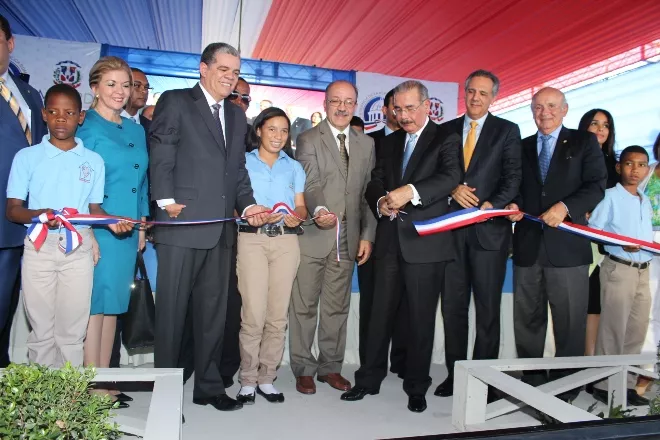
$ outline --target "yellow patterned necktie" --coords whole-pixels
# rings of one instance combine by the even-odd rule
[[[32,145],[32,137],[30,129],[25,117],[19,106],[17,99],[13,95],[5,83],[4,79],[0,77],[0,94],[5,100],[9,105],[11,109],[18,119],[18,120],[25,135],[29,145]]]
[[[477,140],[476,137],[476,128],[479,124],[475,121],[470,121],[470,127],[464,147],[463,151],[464,157],[464,161],[465,171],[467,171],[470,161],[473,155]]]

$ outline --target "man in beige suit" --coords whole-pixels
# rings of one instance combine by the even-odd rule
[[[351,388],[350,382],[341,376],[346,340],[346,328],[349,309],[353,268],[356,260],[362,265],[370,257],[377,222],[365,203],[364,193],[375,164],[374,141],[369,137],[350,128],[349,124],[357,101],[357,88],[347,81],[335,81],[326,88],[324,107],[327,119],[298,136],[296,158],[303,166],[307,176],[304,195],[307,208],[312,216],[320,216],[314,225],[307,227],[300,239],[301,261],[293,287],[290,310],[290,348],[291,366],[296,379],[296,389],[303,394],[313,394],[317,391],[312,377],[316,374],[319,381],[327,383],[334,388],[345,391]],[[337,259],[337,244],[334,219],[329,212],[336,214],[340,222],[339,263]],[[317,325],[317,307],[320,311],[318,322],[318,360],[311,352]]]

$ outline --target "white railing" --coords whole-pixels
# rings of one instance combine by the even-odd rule
[[[516,427],[521,424],[504,424],[489,420],[518,410],[527,405],[563,423],[596,420],[601,420],[597,416],[557,398],[559,394],[602,379],[608,379],[608,405],[627,407],[626,395],[628,373],[635,373],[658,379],[656,374],[636,367],[640,365],[656,364],[657,358],[651,355],[626,355],[622,356],[603,356],[494,360],[482,360],[462,361],[455,363],[452,420],[455,427],[462,431],[470,431]],[[529,385],[505,373],[506,371],[549,370],[554,369],[580,369],[580,371],[537,387]],[[489,385],[516,399],[516,403],[504,398],[487,405],[487,397]],[[615,398],[612,403],[612,392]]]

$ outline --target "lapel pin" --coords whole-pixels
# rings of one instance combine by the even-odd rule
[[[567,143],[567,140],[563,140],[563,143]]]

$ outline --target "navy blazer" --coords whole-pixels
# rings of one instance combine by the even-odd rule
[[[564,202],[569,212],[568,221],[581,225],[587,225],[586,214],[592,211],[603,198],[608,175],[603,154],[594,134],[562,127],[556,145],[545,182],[542,182],[538,160],[536,133],[522,141],[522,181],[516,201],[521,210],[537,217],[558,202]],[[515,225],[513,245],[514,249],[513,261],[517,266],[528,267],[534,265],[537,261],[540,245],[543,240],[550,265],[557,267],[572,267],[592,264],[592,252],[589,240],[580,236],[542,225],[531,220],[523,219]]]
[[[30,146],[17,118],[6,101],[0,98],[0,248],[21,246],[26,233],[26,228],[21,224],[11,223],[6,217],[6,200],[7,184],[12,163],[15,155],[20,149]],[[43,107],[41,96],[38,91],[17,77],[9,74],[31,110],[31,123],[32,145],[40,143],[47,130],[41,111]]]

